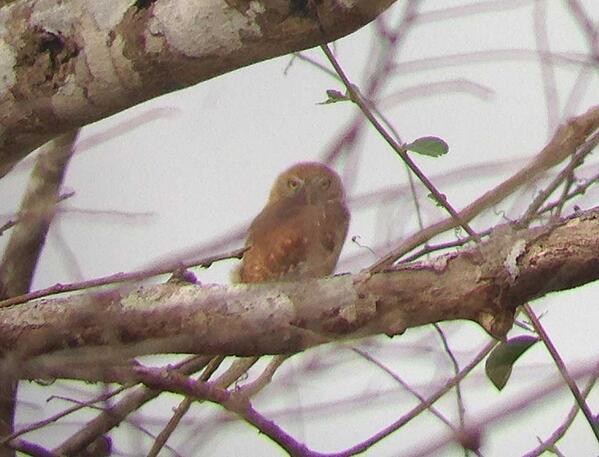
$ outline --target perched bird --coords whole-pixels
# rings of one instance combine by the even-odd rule
[[[243,255],[241,266],[238,273],[240,282],[253,283],[281,280],[295,280],[322,277],[333,273],[347,234],[350,215],[345,203],[344,189],[340,177],[331,169],[323,164],[315,162],[297,163],[279,175],[272,188],[267,204],[254,220],[249,229],[246,244],[248,248]]]

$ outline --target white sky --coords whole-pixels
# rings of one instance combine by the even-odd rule
[[[245,68],[127,110],[83,129],[79,144],[139,116],[162,116],[146,124],[134,120],[136,128],[82,150],[71,160],[64,186],[75,193],[55,220],[32,287],[37,288],[135,269],[160,259],[180,257],[204,247],[223,234],[245,227],[263,206],[273,178],[292,163],[323,157],[357,109],[347,103],[320,105],[327,89],[343,89],[330,77],[298,59],[287,70],[289,55]],[[456,79],[469,79],[490,91],[486,101],[466,93],[440,93],[409,100],[384,111],[406,142],[425,135],[438,135],[450,144],[450,153],[442,159],[418,158],[418,163],[457,208],[463,206],[516,171],[545,144],[550,133],[539,63],[534,61],[495,60],[414,72],[408,64],[387,86],[386,95],[412,86]],[[415,401],[378,370],[340,346],[312,349],[305,357],[332,366],[324,373],[295,373],[305,363],[300,355],[293,358],[257,400],[260,411],[271,412],[367,394],[369,402],[346,405],[333,411],[295,413],[276,420],[315,450],[332,451],[351,446],[398,418]],[[508,10],[421,24],[410,30],[399,55],[399,63],[430,57],[496,49],[535,49],[532,1],[512,1]],[[599,357],[597,331],[599,283],[538,300],[535,307],[570,368]],[[426,395],[453,375],[433,328],[414,329],[399,338],[376,338],[370,351]],[[181,455],[280,455],[280,450],[245,425],[229,424],[208,439],[200,435],[219,408],[202,406],[189,415],[189,427],[170,442]],[[567,392],[560,401],[545,401],[490,432],[482,449],[485,456],[520,455],[536,445],[536,435],[545,438],[565,415],[572,402]],[[514,370],[515,381],[498,394],[479,371],[464,383],[468,417],[474,421],[479,413],[506,404],[510,398],[555,378],[557,372],[540,344],[531,350]],[[358,147],[359,170],[349,196],[407,184],[404,165],[371,128]],[[354,211],[349,236],[359,235],[361,244],[375,248],[388,239],[403,236],[417,229],[413,206],[407,194],[393,206]],[[551,51],[586,54],[588,45],[561,0],[547,0]],[[367,27],[337,43],[338,59],[355,83],[364,84],[373,65],[369,51],[372,29]],[[428,416],[418,419],[371,450],[368,455],[395,456],[447,430]],[[462,365],[466,364],[487,338],[473,323],[444,324]],[[0,182],[0,223],[16,209],[30,169],[21,166]],[[586,423],[579,418],[559,448],[567,455],[597,455],[599,449]],[[41,410],[59,409],[64,403],[42,403],[49,391],[23,384],[23,403],[18,422],[40,419]],[[356,271],[375,260],[365,249],[347,241],[339,270]],[[564,106],[580,67],[573,65],[555,66],[562,120]],[[121,426],[115,436],[129,438],[133,455],[149,450],[151,440],[132,427]],[[596,68],[574,112],[580,113],[599,101],[599,78]],[[137,421],[157,433],[164,419],[152,421],[147,417],[168,417],[172,400],[143,410],[147,415]],[[202,282],[227,282],[233,260],[196,273]],[[532,195],[530,191],[495,210],[516,217]],[[491,162],[504,164],[482,174],[468,172],[456,178],[444,178],[449,172]],[[45,429],[43,440],[54,444],[78,424],[75,418],[51,434]],[[423,196],[425,220],[428,224],[445,216]],[[424,1],[423,10],[427,11],[465,4],[457,0]],[[452,396],[438,404],[448,417],[457,417]],[[577,202],[583,209],[597,205],[597,189]],[[501,216],[491,213],[476,228],[501,222]],[[586,0],[582,4],[599,19],[596,0]],[[585,165],[596,172],[599,165],[596,152]],[[324,63],[324,56],[316,49],[305,54]],[[399,2],[388,14],[397,16],[403,2]],[[437,455],[464,455],[454,449]],[[124,441],[117,441],[118,450],[126,449]],[[0,236],[0,249],[9,237]],[[592,403],[597,413],[599,396]],[[360,253],[360,261],[347,261]]]

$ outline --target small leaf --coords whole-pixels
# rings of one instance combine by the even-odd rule
[[[448,145],[445,141],[440,138],[432,136],[428,136],[426,137],[422,137],[417,139],[411,143],[405,145],[405,149],[424,155],[434,157],[438,157],[443,155],[447,153],[449,149]]]
[[[486,361],[485,370],[487,376],[498,390],[502,390],[507,383],[511,374],[513,366],[520,356],[525,352],[533,345],[539,341],[538,337],[523,335],[511,339],[505,342],[500,343],[490,354]]]
[[[349,96],[346,94],[341,93],[340,91],[330,89],[326,91],[328,99],[323,102],[319,102],[318,104],[321,105],[347,101],[351,100]]]

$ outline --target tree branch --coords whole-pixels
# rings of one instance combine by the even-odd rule
[[[78,134],[78,130],[72,130],[58,137],[46,145],[38,157],[30,177],[28,186],[22,201],[18,217],[20,222],[12,233],[3,255],[0,265],[0,300],[28,292],[38,260],[43,248],[49,228],[54,216],[59,198],[59,193],[67,166],[73,152],[73,146]],[[13,432],[15,407],[18,385],[11,371],[0,371],[0,436],[8,435]],[[5,457],[14,456],[14,450],[6,446],[0,445],[0,456]]]
[[[509,225],[498,226],[487,242],[474,248],[438,257],[431,262],[406,265],[375,274],[346,275],[303,282],[224,286],[168,283],[127,292],[117,290],[93,295],[85,294],[59,299],[34,301],[0,310],[0,350],[5,354],[3,368],[22,378],[59,377],[111,381],[109,368],[139,354],[185,352],[207,354],[253,355],[291,353],[329,341],[383,333],[390,335],[400,334],[408,328],[444,320],[465,319],[477,322],[495,337],[503,337],[512,326],[515,307],[551,292],[567,289],[599,279],[599,212],[598,208],[536,229],[513,230]]]
[[[586,112],[570,119],[558,128],[549,143],[535,156],[531,162],[502,183],[487,192],[475,200],[459,212],[460,220],[468,222],[486,209],[502,201],[522,186],[576,153],[577,149],[581,147],[599,127],[599,105],[595,105]],[[458,226],[458,222],[450,217],[436,223],[403,240],[398,246],[371,267],[371,271],[379,271],[391,265],[400,257],[440,233]]]
[[[0,140],[0,177],[4,175],[23,157],[58,134],[90,123],[157,96],[183,88],[251,64],[332,41],[353,32],[369,22],[391,5],[395,0],[324,0],[297,7],[300,2],[229,0],[178,0],[139,2],[128,0],[112,0],[108,2],[62,2],[54,0],[18,1],[0,6],[0,29],[6,31],[0,36],[3,64],[0,69],[0,110],[3,116]]]

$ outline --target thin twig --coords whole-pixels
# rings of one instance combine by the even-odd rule
[[[156,438],[150,450],[147,455],[147,457],[156,457],[164,446],[169,438],[175,430],[195,400],[190,397],[185,397],[177,407],[172,417]],[[226,358],[223,356],[217,356],[212,359],[203,371],[199,378],[199,380],[204,382],[208,380]]]
[[[589,407],[581,393],[577,385],[568,371],[563,360],[557,350],[532,308],[529,304],[525,304],[524,309],[532,324],[535,330],[547,348],[557,367],[589,424],[598,442],[599,442],[599,427]]]
[[[575,402],[564,421],[547,439],[540,443],[538,447],[524,454],[523,457],[537,457],[555,446],[556,443],[562,438],[573,422],[576,417],[579,410],[578,403]],[[593,388],[597,380],[595,375],[589,382],[582,392],[582,396],[586,398]]]
[[[566,167],[560,171],[556,177],[549,183],[543,191],[538,194],[522,216],[519,221],[519,225],[524,226],[528,225],[537,213],[537,211],[547,199],[558,187],[562,182],[572,175],[574,169],[581,165],[586,157],[590,154],[599,143],[599,128],[597,131],[580,146]]]
[[[76,455],[99,436],[109,432],[113,428],[117,426],[133,411],[137,410],[144,404],[160,395],[162,392],[149,389],[143,386],[139,386],[124,397],[111,407],[109,412],[103,412],[87,423],[84,428],[78,431],[52,451],[59,455]],[[176,364],[169,369],[174,370],[179,370],[183,373],[192,373],[206,366],[212,358],[204,356],[205,357],[192,356],[179,363]]]
[[[253,381],[242,386],[237,392],[242,395],[248,398],[252,397],[264,388],[267,384],[271,382],[273,376],[278,369],[291,355],[277,355],[272,359],[260,375]]]
[[[396,152],[431,193],[439,204],[444,207],[447,211],[464,229],[467,233],[476,238],[476,233],[468,224],[461,220],[458,213],[447,200],[446,196],[439,192],[434,185],[418,167],[415,163],[409,156],[406,149],[397,143],[376,118],[371,109],[369,109],[369,103],[365,101],[353,83],[348,78],[332,53],[325,43],[321,48],[327,57],[346,87],[351,99],[360,109],[393,150]]]
[[[188,261],[174,262],[156,267],[125,273],[118,273],[81,282],[65,284],[57,284],[48,288],[17,296],[6,300],[0,301],[0,308],[11,306],[29,301],[35,299],[61,293],[85,289],[93,288],[105,285],[140,280],[159,275],[171,273],[176,270],[198,266],[204,268],[208,268],[215,262],[226,259],[233,258],[240,258],[247,248],[243,247],[226,253],[214,255],[201,259],[196,259]]]
[[[553,218],[557,219],[562,216],[563,209],[567,201],[568,194],[569,194],[575,182],[574,170],[572,170],[567,176],[564,183],[560,197],[556,200],[557,206],[553,214]]]
[[[378,360],[366,352],[358,348],[352,348],[352,350],[382,370],[390,376],[396,381],[405,389],[417,398],[420,402],[424,402],[427,400],[421,395],[399,376]],[[459,430],[436,408],[431,405],[427,408],[431,413],[438,417],[441,421],[449,427],[452,432],[458,434]],[[482,455],[479,450],[474,450],[475,454],[482,457]]]
[[[577,186],[571,191],[567,195],[565,200],[570,200],[576,196],[582,195],[593,185],[599,183],[599,172],[590,178],[589,178],[583,183]],[[543,214],[555,210],[560,204],[559,200],[548,204],[541,208],[538,213]]]
[[[127,386],[123,386],[107,393],[105,393],[91,400],[79,403],[43,420],[33,423],[23,427],[9,436],[0,439],[0,444],[3,444],[12,440],[22,435],[44,427],[52,423],[54,423],[66,416],[99,402],[102,402],[119,394],[131,387]]]
[[[444,333],[439,324],[435,323],[433,326],[437,332],[441,340],[444,350],[448,356],[451,362],[454,369],[454,374],[457,375],[460,369],[459,364],[449,345],[446,337]],[[463,402],[462,393],[460,383],[456,383],[456,394],[458,409],[458,413],[460,425],[462,429],[464,429],[465,423],[465,410]]]
[[[331,454],[330,457],[344,457],[364,452],[372,446],[396,431],[432,405],[449,391],[459,382],[467,376],[472,370],[478,366],[498,343],[495,339],[486,344],[470,363],[463,368],[458,374],[452,378],[440,389],[434,393],[421,403],[396,421],[362,442],[342,452]]]

